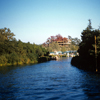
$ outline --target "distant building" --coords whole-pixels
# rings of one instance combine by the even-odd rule
[[[65,37],[63,38],[59,33],[58,35],[49,37],[45,43],[43,43],[44,48],[45,47],[49,47],[50,45],[50,44],[54,42],[59,44],[61,48],[62,47],[66,47],[66,48],[71,44],[71,40]]]
[[[64,47],[68,47],[69,44],[71,44],[71,40],[70,40],[66,38],[66,40],[59,40],[55,42],[57,43],[61,46],[60,47],[66,46]]]

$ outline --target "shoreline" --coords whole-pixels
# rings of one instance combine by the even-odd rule
[[[39,57],[37,61],[27,61],[26,63],[22,62],[9,63],[4,64],[0,64],[0,67],[6,66],[10,66],[23,65],[33,64],[40,63],[48,61],[50,61],[50,57],[49,56],[45,56],[43,57]]]
[[[93,58],[89,58],[85,57],[84,57],[77,56],[73,57],[71,61],[71,65],[72,65],[80,69],[90,71],[98,73],[100,73],[100,69],[98,67],[98,71],[96,72],[96,68],[95,61]]]

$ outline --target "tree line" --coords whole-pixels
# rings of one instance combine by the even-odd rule
[[[1,67],[3,65],[10,65],[21,64],[34,63],[38,62],[41,57],[48,56],[49,53],[48,50],[47,50],[40,45],[33,44],[29,43],[31,42],[25,43],[20,40],[17,41],[15,37],[14,39],[15,34],[11,32],[12,31],[8,28],[4,28],[0,29],[0,63]]]
[[[78,57],[74,57],[71,62],[72,64],[81,68],[95,71],[97,69],[99,72],[100,70],[100,60],[99,62],[100,58],[100,29],[93,29],[91,25],[91,20],[89,20],[89,24],[86,29],[82,31],[81,36],[82,41],[81,42],[79,45],[79,50],[78,48],[79,55]]]
[[[63,52],[71,50],[78,50],[79,44],[81,41],[81,40],[76,37],[77,38],[73,38],[70,36],[67,37],[69,38],[63,37],[59,34],[55,36],[51,36],[48,38],[47,39],[45,43],[43,43],[43,47],[45,47],[49,52],[58,51],[62,51]],[[68,42],[70,39],[70,43],[66,46],[63,46],[61,47],[58,42],[57,44],[57,41],[65,41],[65,43],[69,43]]]

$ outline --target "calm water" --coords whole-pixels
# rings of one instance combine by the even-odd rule
[[[100,75],[91,72],[87,72],[79,69],[75,67],[70,65],[71,58],[64,58],[57,61],[51,61],[43,63],[41,63],[33,65],[22,66],[4,67],[0,67],[0,100],[100,100]]]

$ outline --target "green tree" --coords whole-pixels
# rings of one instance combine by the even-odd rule
[[[7,59],[5,56],[6,55],[2,55],[1,57],[0,55],[0,64],[6,64],[8,60]]]
[[[81,40],[77,38],[72,38],[71,40],[71,44],[76,46],[80,46],[79,45],[81,41]]]
[[[3,28],[5,29],[0,29],[0,41],[8,40],[12,41],[10,40],[13,40],[15,35],[14,36],[14,32],[13,34],[9,28]]]
[[[53,52],[52,47],[46,47],[49,52]]]
[[[72,37],[68,35],[68,39],[72,40]]]
[[[18,55],[14,52],[10,54],[10,59],[9,59],[12,64],[17,63],[18,63],[19,59]]]
[[[68,49],[69,50],[78,50],[79,46],[79,45],[81,42],[81,40],[76,37],[77,38],[72,38],[71,36],[67,36],[69,37],[67,38],[71,40],[71,44],[69,44]]]
[[[100,58],[100,30],[97,30],[92,28],[90,20],[89,19],[89,24],[87,28],[84,30],[83,31],[81,34],[81,38],[82,40],[80,44],[79,45],[79,50],[78,48],[79,56],[76,57],[72,59],[72,64],[77,66],[81,66],[81,68],[88,69],[88,70],[97,71],[97,70],[100,71],[100,60],[99,62]],[[97,51],[97,52],[94,51],[98,50]]]
[[[9,28],[3,28],[5,29],[0,29],[0,64],[4,64],[8,63],[13,64],[20,64],[18,63],[22,64],[24,63],[35,62],[33,61],[37,62],[41,56],[48,56],[49,53],[47,49],[43,48],[41,45],[31,44],[30,42],[26,43],[24,43],[20,40],[17,41],[14,37],[15,36],[14,33],[13,34]]]
[[[66,47],[62,47],[61,50],[63,52],[67,51],[66,50]]]
[[[60,47],[58,43],[52,42],[53,43],[49,44],[49,47],[51,47],[53,51],[59,51],[60,49]]]
[[[41,47],[38,46],[36,50],[36,53],[38,57],[45,55],[44,54],[44,53],[41,48]]]

